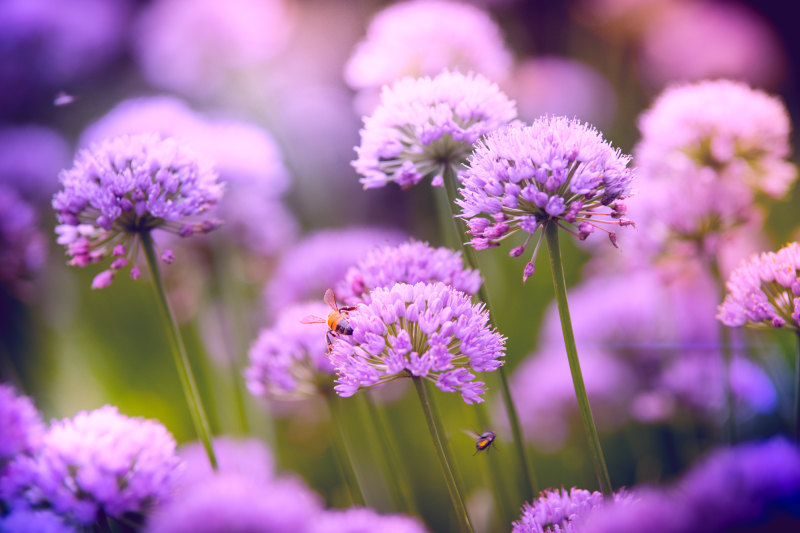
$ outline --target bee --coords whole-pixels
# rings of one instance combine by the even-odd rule
[[[464,432],[475,439],[476,439],[475,446],[476,450],[473,456],[482,451],[489,449],[492,445],[497,435],[492,431],[489,430],[484,432],[479,435],[473,432],[466,431]]]
[[[332,289],[327,289],[322,300],[332,309],[328,314],[327,318],[323,318],[315,315],[309,315],[301,319],[301,323],[307,324],[324,323],[328,325],[329,329],[326,335],[326,339],[328,347],[328,353],[330,353],[331,347],[335,338],[340,335],[353,335],[353,329],[347,317],[348,312],[357,308],[353,306],[338,307],[334,293]]]

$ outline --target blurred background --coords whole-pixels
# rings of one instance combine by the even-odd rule
[[[438,245],[457,245],[439,232],[433,190],[426,181],[405,191],[393,185],[364,192],[352,167],[362,116],[374,110],[381,86],[403,75],[435,75],[444,67],[482,72],[517,102],[520,119],[529,122],[546,113],[576,116],[597,126],[614,145],[631,154],[639,139],[638,117],[670,83],[721,78],[740,80],[781,98],[792,117],[800,116],[800,37],[783,2],[687,0],[465,1],[463,18],[410,18],[403,2],[315,0],[68,0],[5,0],[0,3],[0,207],[0,350],[2,379],[33,397],[46,419],[65,417],[109,403],[125,414],[160,419],[181,443],[194,437],[149,281],[120,278],[107,290],[88,289],[100,267],[70,268],[55,240],[51,198],[77,150],[116,134],[152,130],[183,138],[215,163],[230,187],[221,211],[227,227],[194,243],[174,243],[176,262],[167,269],[167,283],[216,434],[253,434],[270,444],[282,469],[298,472],[334,506],[347,504],[330,448],[331,421],[322,400],[270,401],[250,395],[242,377],[251,343],[291,304],[320,298],[361,257],[376,245],[412,237]],[[729,374],[733,417],[724,397],[726,373],[716,365],[718,326],[713,317],[722,295],[702,271],[670,284],[646,272],[631,278],[621,271],[637,250],[621,236],[622,251],[608,250],[607,242],[579,245],[564,238],[567,280],[587,385],[615,486],[670,480],[709,447],[727,440],[724,420],[733,420],[736,441],[788,432],[794,347],[790,333],[735,333],[737,356]],[[547,261],[540,258],[536,275],[521,285],[522,262],[502,248],[478,254],[501,332],[508,337],[506,363],[540,487],[596,488],[564,357],[557,348],[560,330],[551,307],[553,296]],[[495,376],[488,376],[487,410],[493,427],[480,427],[474,410],[452,395],[437,395],[473,514],[488,525],[491,502],[486,483],[489,468],[516,470]],[[432,530],[446,530],[447,518],[436,511],[449,504],[417,400],[401,386],[381,400],[412,483],[420,512]],[[742,245],[726,251],[725,273],[754,251],[773,250],[798,237],[800,193],[795,185],[785,198],[764,205],[764,218]],[[357,396],[343,401],[344,428],[362,483],[373,489],[371,506],[390,511],[389,496],[370,466],[371,437],[364,430],[366,404]],[[498,432],[492,461],[474,452],[474,441],[463,430]],[[503,512],[517,518],[519,504]]]

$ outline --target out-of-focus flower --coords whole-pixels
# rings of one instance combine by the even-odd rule
[[[528,233],[523,244],[510,250],[511,257],[519,257],[535,233],[546,224],[554,224],[583,240],[597,228],[607,232],[616,246],[615,233],[605,229],[605,225],[633,225],[624,215],[627,208],[623,200],[630,195],[633,172],[627,168],[630,158],[611,146],[594,127],[565,117],[542,117],[529,126],[512,124],[487,135],[477,146],[462,177],[461,196],[456,202],[461,208],[461,217],[465,219],[472,239],[469,244],[479,250],[495,247],[504,239],[520,231]],[[524,268],[523,282],[533,273],[543,230],[531,258]],[[611,220],[602,220],[604,214]]]
[[[0,184],[0,284],[13,295],[24,300],[29,297],[33,288],[32,279],[44,264],[47,250],[45,236],[37,229],[37,212],[12,189]]]
[[[583,524],[581,531],[587,533],[622,533],[648,531],[654,533],[690,533],[700,530],[710,533],[741,531],[792,531],[800,527],[800,455],[796,446],[779,437],[762,443],[748,443],[734,447],[715,450],[693,468],[671,487],[663,489],[641,489],[633,493],[636,499],[625,506],[607,506],[591,514]]]
[[[478,73],[496,82],[501,82],[509,73],[512,63],[512,57],[505,44],[501,30],[488,14],[477,7],[455,2],[436,0],[412,0],[391,5],[376,14],[368,26],[365,39],[358,43],[345,67],[344,76],[348,86],[361,91],[360,112],[369,113],[373,107],[370,103],[376,90],[403,77],[435,76],[446,68]]]
[[[226,222],[217,233],[227,241],[238,243],[261,255],[273,254],[296,238],[298,229],[296,222],[281,200],[290,183],[290,177],[275,141],[267,131],[250,123],[204,116],[191,110],[183,101],[173,97],[161,96],[130,99],[122,102],[85,130],[81,137],[80,146],[87,147],[94,143],[125,134],[157,133],[178,139],[191,149],[213,161],[215,168],[226,185],[225,195],[217,207],[217,215]]]
[[[331,509],[319,514],[312,523],[309,533],[358,533],[376,531],[395,533],[423,533],[428,531],[419,520],[409,516],[398,514],[382,515],[369,508],[350,508],[345,510]]]
[[[134,51],[145,76],[153,86],[171,90],[195,98],[208,98],[233,85],[249,72],[263,69],[268,62],[283,49],[289,38],[292,24],[287,7],[282,0],[234,0],[222,4],[214,0],[157,0],[144,9],[136,22],[134,33]]]
[[[343,281],[337,285],[336,296],[342,300],[353,305],[361,301],[369,302],[371,291],[379,287],[389,288],[396,283],[409,283],[440,281],[472,296],[477,293],[482,282],[479,272],[465,267],[460,252],[455,252],[444,247],[434,248],[424,242],[411,241],[395,246],[384,246],[372,250],[354,266],[348,270]]]
[[[277,317],[284,308],[296,303],[321,299],[326,289],[336,286],[344,277],[348,269],[359,261],[371,250],[379,246],[397,244],[408,238],[399,231],[382,229],[350,228],[322,230],[310,234],[284,253],[276,267],[274,275],[265,288],[264,295],[268,312],[271,317]]]
[[[779,328],[783,326],[800,332],[800,245],[794,241],[776,252],[768,252],[753,256],[748,260],[743,262],[732,274],[727,283],[728,293],[718,310],[717,318],[727,326],[734,327],[746,326]]]
[[[268,482],[274,478],[274,461],[271,451],[260,441],[253,438],[236,438],[228,436],[218,436],[213,439],[213,445],[218,464],[218,472],[225,474],[231,474],[245,476],[260,482]],[[211,466],[206,452],[201,442],[196,441],[182,446],[178,449],[178,455],[182,462],[182,468],[176,478],[176,490],[180,490],[184,487],[190,488],[204,482],[215,474]]]
[[[533,503],[524,502],[520,520],[512,523],[512,533],[544,533],[548,532],[569,533],[575,533],[582,531],[580,524],[593,511],[605,506],[603,494],[573,487],[568,492],[564,489],[543,491]],[[624,508],[634,499],[629,492],[621,491],[613,494],[613,506]]]
[[[216,533],[222,531],[234,533],[293,533],[306,531],[321,513],[320,498],[298,480],[289,478],[265,483],[248,476],[222,472],[208,477],[203,482],[187,486],[168,504],[160,507],[152,516],[145,530],[150,533]]]
[[[114,518],[132,514],[143,514],[153,505],[168,499],[171,494],[176,471],[179,461],[175,453],[175,440],[163,425],[155,421],[123,416],[111,405],[89,412],[81,412],[71,419],[53,422],[42,440],[42,445],[33,456],[20,455],[10,463],[2,484],[2,494],[12,509],[47,508],[79,524],[90,525],[102,514]]]
[[[250,363],[245,372],[248,388],[253,395],[260,396],[266,395],[277,398],[289,399],[312,395],[331,388],[334,369],[327,357],[326,333],[328,329],[327,324],[307,324],[301,323],[302,318],[312,315],[324,318],[331,310],[321,301],[317,303],[297,304],[283,310],[274,326],[262,330],[249,352]]]
[[[647,186],[641,186],[639,197],[630,205],[642,222],[642,230],[657,242],[672,239],[699,241],[722,234],[758,216],[754,205],[756,194],[763,193],[774,198],[783,196],[797,176],[796,168],[786,160],[790,150],[789,139],[790,124],[787,112],[780,100],[738,82],[719,80],[669,87],[641,117],[638,124],[643,137],[635,149],[636,168]]]
[[[99,262],[110,256],[114,256],[109,269],[97,274],[92,284],[93,289],[109,286],[116,272],[135,260],[138,250],[140,233],[161,229],[186,237],[199,233],[206,233],[216,228],[220,223],[204,214],[218,203],[223,193],[223,186],[217,180],[217,172],[174,138],[162,139],[157,133],[116,137],[79,153],[71,169],[63,171],[59,177],[63,187],[52,199],[60,223],[56,228],[59,244],[66,246],[71,265],[82,266]],[[171,250],[163,250],[162,260],[171,264],[173,257]],[[134,264],[130,276],[135,279],[139,276],[139,268]]]
[[[508,95],[516,101],[520,119],[527,122],[533,121],[544,115],[578,117],[600,127],[610,126],[617,107],[617,98],[611,85],[599,72],[587,65],[565,57],[549,56],[540,56],[518,63],[504,88]]]
[[[30,124],[22,126],[0,128],[0,185],[14,189],[27,201],[37,204],[44,204],[49,201],[58,186],[57,175],[69,162],[69,148],[64,138],[54,130],[41,126]]]
[[[34,452],[39,446],[44,431],[44,427],[41,418],[32,401],[29,397],[17,395],[11,386],[0,383],[0,472],[3,464],[17,454]]]
[[[784,74],[785,64],[785,53],[773,29],[758,12],[740,3],[728,2],[699,1],[695,2],[672,2],[668,9],[663,9],[641,35],[640,72],[644,81],[653,87],[662,87],[670,81],[690,81],[723,77],[742,80],[763,87],[774,87]]]
[[[444,392],[459,392],[466,403],[470,404],[483,401],[484,383],[475,380],[475,373],[493,371],[504,365],[505,339],[489,325],[489,317],[482,304],[472,304],[468,295],[440,282],[410,284],[401,283],[372,291],[370,303],[360,305],[347,315],[354,334],[337,337],[334,341],[330,358],[337,372],[335,391],[342,397],[352,396],[359,389],[405,377],[426,378]]]
[[[609,40],[623,44],[635,40],[648,31],[651,25],[657,22],[661,13],[671,8],[672,4],[684,1],[682,0],[583,0],[578,2],[575,11],[576,19],[581,23],[598,31]]]
[[[479,138],[515,118],[516,114],[515,104],[502,93],[496,85],[481,75],[445,71],[435,77],[404,78],[383,89],[380,104],[373,114],[364,118],[364,127],[361,131],[361,145],[355,148],[359,158],[353,164],[365,189],[381,187],[393,181],[404,188],[414,185],[426,177],[431,177],[435,186],[443,186],[442,174],[446,168],[458,169],[472,151],[473,145]]]
[[[0,517],[0,530],[6,533],[77,533],[77,529],[67,524],[63,518],[48,510],[36,510],[22,509],[11,512],[9,515]]]

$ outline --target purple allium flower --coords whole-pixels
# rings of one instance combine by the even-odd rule
[[[378,531],[388,533],[423,533],[428,531],[418,519],[409,516],[398,514],[382,515],[369,508],[350,508],[342,510],[336,509],[328,510],[316,516],[312,523],[308,533],[361,533]]]
[[[256,481],[267,482],[273,479],[275,470],[273,456],[269,449],[259,440],[252,438],[237,438],[226,436],[218,436],[213,439],[213,445],[218,464],[218,473],[246,476]],[[176,490],[180,490],[184,487],[190,488],[204,482],[216,474],[212,469],[202,442],[196,441],[181,446],[178,450],[178,455],[182,462],[182,469],[176,477]]]
[[[223,239],[243,244],[256,253],[263,255],[273,254],[293,241],[298,231],[296,221],[281,200],[290,185],[290,177],[275,141],[266,130],[249,123],[206,116],[195,112],[184,102],[174,97],[160,96],[132,99],[123,101],[85,130],[79,144],[85,147],[95,142],[125,134],[134,134],[154,132],[178,139],[191,149],[213,161],[220,178],[226,185],[225,195],[217,207],[217,215],[226,222],[217,233]]]
[[[528,233],[523,244],[509,251],[512,257],[519,257],[535,233],[546,224],[554,223],[583,240],[597,228],[607,232],[615,245],[615,234],[603,228],[607,224],[625,226],[633,224],[624,215],[627,206],[622,201],[631,194],[632,170],[627,168],[630,158],[611,146],[594,127],[566,117],[542,117],[529,126],[511,124],[490,134],[480,142],[470,158],[469,167],[462,176],[461,198],[455,202],[462,208],[461,217],[467,221],[472,246],[479,250],[498,246],[500,241],[521,230]],[[523,282],[533,273],[542,232],[529,263],[524,267]],[[598,219],[604,215],[610,216],[611,220]]]
[[[697,531],[712,533],[751,531],[793,531],[800,527],[800,453],[795,445],[781,438],[774,438],[768,441],[715,450],[696,465],[675,484],[669,488],[640,490],[633,493],[637,499],[624,507],[608,506],[592,514],[582,526],[583,533],[622,533],[647,531],[653,533],[691,533]]]
[[[275,398],[289,399],[302,397],[315,394],[322,389],[331,389],[328,384],[331,380],[334,369],[327,357],[326,333],[329,327],[325,324],[303,324],[300,320],[309,315],[326,317],[330,310],[327,305],[319,302],[305,304],[297,304],[282,311],[274,326],[262,330],[249,352],[250,363],[245,372],[248,388],[252,394],[259,396],[268,395]]]
[[[247,476],[223,472],[209,477],[204,482],[184,487],[169,504],[160,507],[152,516],[145,530],[149,533],[217,533],[222,531],[236,533],[293,533],[306,531],[321,512],[320,498],[297,479],[284,479],[265,483]]]
[[[67,524],[63,518],[48,510],[36,510],[22,509],[11,512],[8,516],[0,517],[0,531],[7,533],[77,533],[79,530]]]
[[[382,90],[380,104],[372,115],[365,117],[360,146],[356,147],[358,158],[353,164],[365,189],[381,187],[393,181],[405,189],[428,177],[433,178],[433,186],[443,186],[442,175],[446,167],[459,168],[472,151],[474,143],[482,136],[513,120],[516,116],[515,104],[504,95],[495,84],[480,74],[462,74],[458,72],[444,71],[435,77],[403,78]]]
[[[746,325],[754,327],[786,327],[800,332],[800,244],[794,242],[775,252],[767,252],[753,256],[748,260],[743,262],[731,275],[727,283],[728,293],[718,309],[717,318],[727,326],[738,327]]]
[[[44,264],[46,256],[46,238],[37,227],[38,218],[35,210],[12,189],[0,184],[0,285],[5,286],[10,293],[23,300],[27,299],[33,290],[32,279]]]
[[[371,250],[359,263],[348,270],[343,281],[337,285],[336,295],[339,299],[352,305],[362,301],[369,302],[369,292],[379,287],[389,288],[396,283],[410,283],[440,281],[472,296],[477,293],[482,282],[479,271],[465,268],[460,253],[442,247],[434,248],[424,242],[412,240],[396,246],[385,246]]]
[[[44,431],[44,427],[41,418],[32,401],[29,397],[17,395],[11,386],[0,383],[0,471],[3,464],[17,454],[34,452],[39,446]]]
[[[405,76],[435,76],[446,68],[479,73],[498,83],[508,75],[512,62],[511,54],[507,49],[500,28],[487,13],[476,7],[454,2],[435,0],[414,0],[390,5],[375,15],[369,25],[365,39],[358,43],[345,67],[344,76],[348,85],[357,90],[374,90]]]
[[[218,221],[202,215],[217,204],[224,191],[213,169],[173,138],[162,139],[157,133],[116,137],[79,153],[72,168],[59,175],[64,190],[57,192],[52,202],[60,223],[56,228],[59,243],[66,246],[71,265],[84,266],[113,257],[110,268],[95,276],[92,288],[104,288],[110,284],[116,272],[134,262],[137,256],[139,233],[160,229],[185,237],[198,233],[207,233],[219,225]],[[136,280],[140,270],[134,265],[131,270],[131,277]]]
[[[719,80],[672,86],[664,91],[650,108],[641,115],[638,124],[643,136],[634,151],[638,172],[646,183],[636,201],[642,206],[631,205],[632,211],[638,207],[647,233],[658,239],[699,240],[728,231],[756,216],[754,203],[758,192],[776,198],[783,196],[796,178],[797,170],[786,159],[790,151],[789,139],[790,125],[787,111],[779,99],[738,82]]]
[[[171,90],[196,98],[208,98],[234,86],[238,78],[263,67],[284,48],[290,35],[291,23],[284,0],[232,0],[222,4],[214,0],[157,0],[146,7],[136,22],[134,33],[134,51],[146,79],[154,86]]]
[[[123,416],[111,405],[89,412],[81,412],[71,419],[53,422],[42,440],[42,445],[33,456],[18,456],[9,466],[9,472],[4,480],[2,495],[11,503],[11,508],[49,508],[79,524],[88,525],[94,522],[100,513],[115,518],[131,513],[144,513],[153,505],[165,500],[170,496],[179,460],[175,454],[175,440],[163,425],[155,421]]]
[[[273,277],[265,287],[264,296],[270,317],[278,317],[283,309],[293,304],[311,300],[320,300],[326,289],[334,287],[343,279],[348,269],[354,265],[370,251],[377,246],[398,244],[408,238],[403,233],[394,230],[353,227],[355,228],[322,230],[310,234],[284,253],[276,267]]]
[[[582,530],[580,526],[582,521],[593,511],[605,506],[603,494],[573,487],[568,492],[564,489],[543,491],[533,503],[524,502],[520,520],[512,523],[512,533],[576,533]],[[613,494],[614,507],[626,507],[633,499],[632,495],[623,490]]]
[[[342,398],[352,396],[358,389],[406,377],[426,378],[444,392],[460,392],[465,402],[469,404],[483,401],[484,383],[475,380],[475,372],[494,371],[504,364],[505,338],[489,326],[489,317],[482,304],[472,304],[468,295],[440,282],[426,284],[421,282],[414,285],[399,283],[389,288],[378,288],[372,291],[370,303],[360,305],[348,315],[354,334],[338,337],[333,344],[331,359],[338,375],[335,389]]]
[[[54,130],[41,126],[31,124],[22,126],[0,128],[0,184],[16,190],[25,200],[42,206],[51,199],[58,186],[57,174],[69,163],[70,150],[65,139]]]

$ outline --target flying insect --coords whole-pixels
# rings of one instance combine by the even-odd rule
[[[348,313],[357,307],[351,306],[340,307],[337,305],[334,293],[332,289],[327,289],[324,295],[323,300],[328,304],[331,309],[326,318],[313,315],[309,315],[301,319],[301,323],[307,324],[324,323],[328,325],[329,329],[326,334],[326,338],[329,354],[334,340],[337,336],[344,335],[353,335],[353,329],[347,317]]]
[[[479,435],[473,432],[465,431],[465,433],[475,439],[475,446],[476,450],[473,456],[482,451],[487,450],[491,447],[495,440],[496,436],[495,432],[489,430],[484,432]]]

